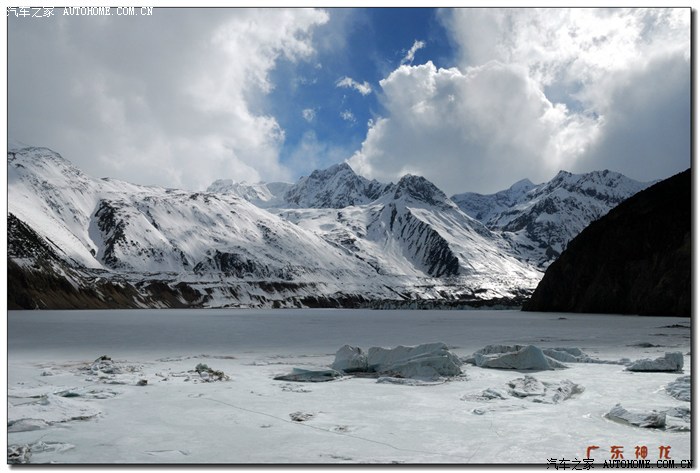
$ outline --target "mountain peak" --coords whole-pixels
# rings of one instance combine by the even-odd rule
[[[560,182],[568,179],[575,175],[570,172],[564,170],[560,170],[550,182]]]
[[[410,174],[406,174],[399,180],[394,189],[394,199],[399,199],[403,197],[408,199],[426,203],[444,208],[455,206],[440,189],[424,177]]]
[[[83,180],[87,179],[83,172],[63,157],[58,153],[48,148],[42,147],[23,147],[25,148],[10,150],[7,154],[8,164],[12,164],[16,168],[28,168],[33,170],[32,173],[38,176],[45,176],[47,181],[52,181],[56,182],[56,176],[63,175],[66,183],[76,179]]]
[[[218,179],[211,183],[206,190],[206,192],[213,193],[222,193],[234,186],[234,183],[232,179]]]
[[[334,176],[338,174],[348,174],[356,177],[356,173],[347,163],[343,162],[341,163],[334,164],[327,168],[322,170],[315,170],[305,179],[321,179],[328,178]]]
[[[374,180],[371,181],[361,176],[357,175],[347,163],[343,162],[331,166],[325,169],[313,171],[309,176],[303,177],[285,195],[286,202],[294,206],[312,208],[343,208],[349,206],[366,204],[378,198],[385,190],[387,186]]]
[[[513,184],[509,189],[510,190],[517,191],[528,190],[536,186],[529,179],[525,178],[525,179],[520,180]]]

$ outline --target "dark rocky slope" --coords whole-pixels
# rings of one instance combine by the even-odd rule
[[[587,227],[569,243],[568,247],[548,269],[529,301],[524,304],[523,310],[679,316],[691,316],[691,174],[688,170],[661,182],[633,196]]]

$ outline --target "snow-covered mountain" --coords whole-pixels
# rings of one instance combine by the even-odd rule
[[[262,208],[342,208],[350,206],[367,204],[375,200],[391,188],[392,184],[382,184],[375,180],[369,180],[356,174],[348,164],[340,163],[323,170],[315,170],[310,175],[300,178],[296,184],[276,182],[251,184],[244,183],[236,183],[229,179],[217,180],[208,187],[207,192],[232,194],[241,197]]]
[[[350,251],[376,269],[378,273],[417,277],[428,276],[464,285],[461,293],[472,296],[480,292],[491,297],[498,297],[500,286],[508,287],[540,278],[539,272],[517,260],[509,254],[510,247],[507,241],[464,213],[437,188],[423,177],[407,175],[374,202],[361,206],[351,206],[341,209],[286,209],[278,211],[280,216],[301,226]]]
[[[470,192],[454,195],[452,199],[464,212],[483,223],[487,223],[494,217],[505,211],[510,209],[522,201],[526,200],[525,195],[532,189],[537,186],[528,179],[524,179],[515,183],[508,189],[489,195],[484,195]]]
[[[269,212],[228,191],[228,183],[219,181],[219,192],[196,192],[135,185],[115,180],[90,178],[55,152],[44,148],[26,148],[8,152],[8,208],[14,231],[8,233],[14,287],[38,306],[51,307],[50,297],[66,302],[54,286],[66,283],[65,291],[78,291],[74,298],[96,297],[103,302],[118,300],[122,306],[217,306],[238,305],[263,306],[350,305],[364,302],[416,300],[471,301],[519,297],[534,289],[542,273],[508,254],[508,242],[465,214],[438,189],[422,177],[406,176],[397,185],[383,185],[357,176],[346,164],[312,174],[285,192],[285,201],[310,207]],[[49,284],[51,291],[39,294],[18,282],[31,280],[35,285],[49,277],[60,282]],[[258,199],[268,194],[245,194]]]
[[[375,200],[391,186],[379,183],[375,180],[371,181],[356,174],[348,164],[340,163],[323,170],[313,171],[309,176],[303,177],[286,193],[284,197],[288,207],[303,208],[343,208],[349,206],[366,204]]]
[[[582,231],[590,223],[606,214],[623,201],[652,184],[635,181],[621,174],[606,170],[577,175],[561,170],[550,182],[534,185],[528,180],[521,180],[506,190],[490,195],[485,195],[469,192],[453,196],[452,200],[466,213],[482,222],[490,230],[501,233],[511,242],[515,256],[545,269],[566,247],[567,243]]]
[[[551,181],[537,185],[526,179],[518,181],[508,189],[489,195],[468,192],[455,195],[451,199],[462,211],[480,222],[487,228],[509,242],[510,246],[508,253],[543,270],[563,251],[569,241],[593,221],[599,218],[624,200],[652,184],[638,182],[612,171],[598,171],[585,174],[572,174],[561,170]],[[359,176],[344,162],[324,170],[315,171],[309,176],[301,178],[297,184],[289,184],[273,193],[266,188],[272,184],[261,184],[241,190],[241,185],[233,184],[222,186],[218,180],[208,189],[213,192],[233,193],[263,208],[274,209],[346,208],[350,206],[368,205],[387,195],[397,196],[406,192],[420,192],[425,189],[420,186],[402,187],[408,182],[403,180],[396,184],[383,184]],[[454,205],[438,190],[442,195],[431,203],[437,206]],[[306,213],[301,210],[282,216],[289,219]],[[430,194],[424,197],[430,201]]]
[[[210,193],[225,194],[231,194],[246,200],[261,208],[266,208],[277,207],[286,205],[284,198],[285,194],[294,186],[291,183],[279,182],[266,183],[262,182],[251,184],[244,181],[239,183],[229,179],[221,179],[214,182],[208,187],[206,192]]]

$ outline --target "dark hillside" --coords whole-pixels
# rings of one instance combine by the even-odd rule
[[[524,304],[523,310],[679,316],[691,316],[691,173],[688,169],[633,196],[590,225],[568,244],[567,248],[555,262],[551,264],[529,301]]]

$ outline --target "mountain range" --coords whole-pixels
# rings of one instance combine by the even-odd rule
[[[648,185],[609,171],[577,175],[561,172],[550,182],[538,185],[523,180],[506,190],[492,195],[465,193],[450,198],[424,177],[407,175],[395,183],[385,184],[359,176],[345,163],[304,176],[296,183],[236,183],[230,180],[217,180],[204,193],[136,185],[112,179],[91,178],[51,149],[30,147],[8,151],[8,307],[22,308],[155,307],[435,307],[519,304],[533,291],[547,266],[581,229],[625,199]]]

